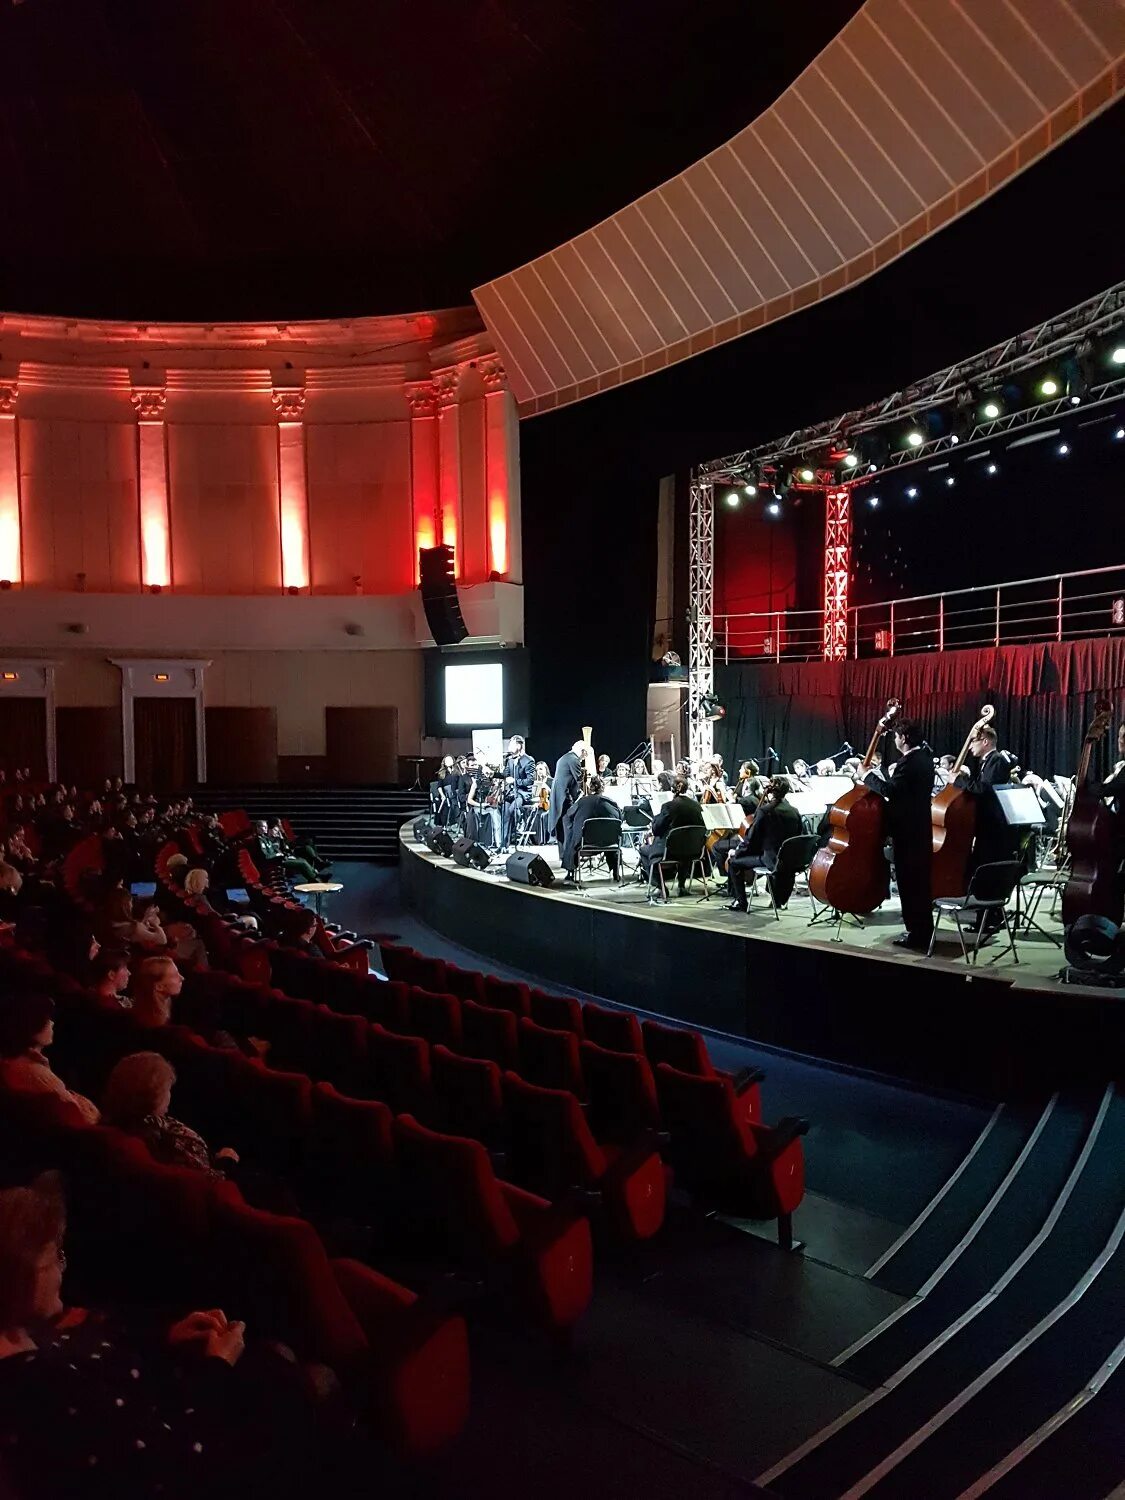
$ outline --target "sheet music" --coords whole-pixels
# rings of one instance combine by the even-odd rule
[[[735,829],[740,828],[744,815],[739,803],[708,803],[701,806],[705,826],[710,830],[723,829]]]
[[[670,792],[658,791],[651,794],[650,799],[650,805],[654,815],[660,811],[665,806],[673,800],[673,794]]]

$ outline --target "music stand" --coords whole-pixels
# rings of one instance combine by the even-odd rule
[[[993,788],[1007,826],[1017,830],[1036,830],[1046,825],[1046,819],[1034,787],[1019,784],[999,785]],[[1022,898],[1022,879],[1017,879],[1015,890],[1015,925],[1017,932],[1022,924],[1025,931],[1035,930],[1059,947],[1058,941],[1035,920],[1036,903],[1025,909]]]

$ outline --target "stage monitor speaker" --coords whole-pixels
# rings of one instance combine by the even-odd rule
[[[434,853],[442,857],[449,858],[453,853],[453,840],[447,831],[441,828],[434,828],[426,838],[427,847]]]
[[[426,843],[428,834],[433,828],[432,817],[428,814],[417,817],[412,826],[412,834],[416,843]]]
[[[463,619],[454,574],[454,548],[444,545],[419,550],[420,591],[428,623],[436,645],[451,645],[461,643],[469,634]]]
[[[512,882],[544,887],[551,886],[554,882],[554,875],[549,865],[535,849],[522,849],[511,853],[506,864],[506,875]]]
[[[478,843],[466,836],[455,841],[453,845],[453,858],[456,864],[466,868],[471,867],[481,871],[485,870],[489,867],[491,860],[488,851]]]

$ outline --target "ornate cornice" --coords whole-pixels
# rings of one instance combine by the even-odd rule
[[[436,409],[436,394],[432,381],[406,382],[403,388],[409,405],[412,417],[420,418],[433,416]]]
[[[159,422],[164,421],[167,397],[164,389],[147,388],[133,390],[130,399],[138,420],[142,422]]]
[[[476,360],[477,368],[487,392],[508,390],[508,381],[507,372],[500,357],[496,355],[489,355]]]
[[[432,377],[432,383],[438,405],[442,408],[447,408],[455,404],[457,397],[457,392],[459,381],[459,373],[456,367],[435,370]]]
[[[0,384],[0,416],[14,416],[19,387],[16,383]]]
[[[302,421],[306,400],[306,394],[304,388],[291,388],[289,389],[274,389],[272,393],[272,402],[279,421],[290,422]]]

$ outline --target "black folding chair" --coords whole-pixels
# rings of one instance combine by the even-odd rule
[[[783,841],[779,848],[774,870],[759,869],[752,871],[753,879],[750,895],[750,905],[757,890],[757,880],[765,876],[770,905],[776,921],[780,921],[776,900],[774,883],[775,879],[789,875],[793,877],[808,870],[819,847],[819,838],[814,834],[794,835]]]
[[[983,864],[974,871],[965,896],[940,898],[933,902],[935,918],[927,956],[931,956],[942,913],[954,918],[965,962],[975,966],[987,912],[999,913],[1008,936],[1008,947],[1003,949],[989,961],[993,963],[1010,951],[1015,963],[1019,963],[1014,931],[1006,906],[1019,880],[1020,866],[1017,860]],[[971,950],[966,945],[962,919],[966,914],[978,918]]]
[[[666,903],[669,899],[664,874],[665,868],[687,869],[686,882],[690,883],[697,871],[702,884],[705,900],[710,900],[710,890],[707,880],[705,864],[705,849],[708,830],[703,826],[685,826],[671,830],[667,836],[665,854],[650,864],[648,875],[648,898],[650,905],[655,903],[653,876],[655,870],[658,879],[661,897]]]
[[[621,839],[622,825],[618,819],[610,817],[588,818],[582,828],[581,838],[576,857],[575,884],[581,889],[583,867],[589,867],[605,856],[615,881],[620,882],[621,864]],[[617,851],[617,859],[613,862],[607,857],[611,851]]]

